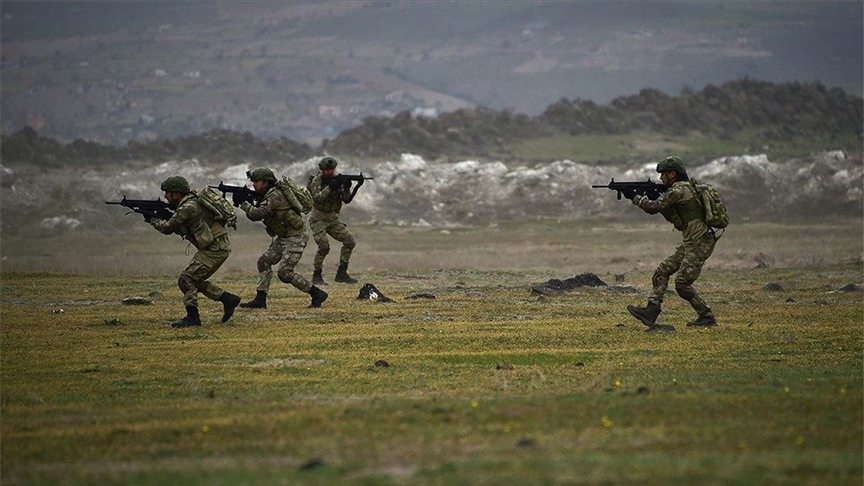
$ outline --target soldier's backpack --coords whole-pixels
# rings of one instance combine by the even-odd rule
[[[237,230],[237,217],[230,202],[219,195],[218,193],[208,186],[197,192],[198,196],[198,200],[200,204],[215,215],[216,221],[227,227]]]
[[[718,191],[712,185],[699,183],[693,179],[692,185],[701,203],[703,209],[706,224],[712,228],[723,229],[727,227],[729,223],[729,216],[727,207],[722,201]]]
[[[301,213],[308,213],[313,207],[313,200],[311,194],[308,189],[297,184],[293,179],[283,176],[282,180],[276,182],[276,188],[283,193],[291,206],[297,211]]]

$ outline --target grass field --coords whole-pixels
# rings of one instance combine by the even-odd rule
[[[0,343],[0,478],[3,484],[633,484],[861,484],[864,423],[862,380],[864,306],[861,291],[840,291],[850,282],[862,286],[862,221],[800,225],[741,224],[723,238],[697,285],[716,312],[721,325],[712,329],[686,328],[693,311],[672,293],[659,320],[678,328],[674,333],[650,334],[623,310],[628,303],[643,304],[654,266],[681,238],[660,225],[606,225],[547,222],[449,231],[403,228],[355,227],[359,243],[353,268],[361,283],[372,282],[395,302],[356,301],[359,285],[329,284],[330,297],[321,309],[307,309],[308,296],[275,281],[266,310],[240,310],[228,324],[219,323],[220,305],[201,298],[202,328],[175,330],[166,324],[182,313],[175,276],[186,260],[183,243],[150,231],[118,238],[105,235],[63,236],[35,241],[4,241]],[[213,281],[248,298],[255,288],[254,261],[267,239],[243,228],[232,239],[236,251]],[[539,297],[529,287],[550,278],[564,278],[590,271],[618,288],[581,288],[557,297]],[[160,292],[151,305],[127,306],[120,299]],[[308,275],[312,251],[309,247],[299,269]],[[418,293],[434,294],[434,299],[406,299]]]

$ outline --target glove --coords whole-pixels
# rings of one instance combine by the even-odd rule
[[[641,203],[649,198],[646,197],[648,196],[642,195],[637,195],[633,197],[632,202],[634,205],[639,206],[641,207]]]
[[[233,194],[232,192],[232,202],[235,207],[239,207],[242,203],[246,201],[246,199],[243,195],[238,192],[234,192]]]
[[[340,185],[339,180],[335,178],[334,178],[329,181],[329,187],[333,190],[338,190]]]

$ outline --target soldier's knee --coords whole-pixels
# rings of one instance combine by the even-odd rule
[[[197,288],[195,284],[194,280],[190,275],[186,274],[181,274],[178,280],[178,286],[184,294],[192,290]]]
[[[257,262],[257,268],[259,272],[263,272],[267,270],[272,264],[266,257],[267,256],[262,254],[259,258]]]
[[[280,281],[284,283],[291,284],[293,279],[295,275],[294,271],[286,268],[278,270],[277,275]]]
[[[695,296],[695,290],[692,285],[688,284],[684,282],[677,282],[676,280],[675,288],[678,295],[683,299],[689,301]]]
[[[343,246],[349,249],[354,249],[356,245],[356,241],[354,240],[353,236],[349,236],[348,238],[343,241]]]
[[[329,243],[325,242],[326,243],[319,243],[317,251],[318,255],[325,256],[330,252],[330,248]]]
[[[671,274],[669,273],[667,269],[661,266],[656,269],[652,277],[652,285],[656,286],[663,282],[667,282]]]

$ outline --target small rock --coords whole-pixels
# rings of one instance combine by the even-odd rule
[[[512,370],[513,368],[514,367],[510,364],[502,363],[497,363],[496,366],[496,370]]]
[[[585,366],[584,362],[577,362],[573,365],[577,367],[581,367]]]
[[[784,301],[787,303],[793,303],[797,302],[794,298],[790,296]]]
[[[845,292],[856,292],[861,291],[861,287],[855,283],[851,283],[839,289],[840,291]]]
[[[823,299],[818,299],[820,300],[815,300],[814,303],[820,305],[825,306],[829,305],[829,302],[827,300]]]
[[[615,277],[615,282],[619,282],[618,283],[626,281],[625,280],[625,275],[623,274],[616,274]]]
[[[517,441],[516,446],[518,448],[525,448],[534,446],[535,442],[533,439],[527,438],[521,438]]]
[[[770,282],[763,287],[763,290],[772,291],[785,291],[784,287],[780,284],[775,282]]]
[[[148,296],[152,298],[162,298],[163,296],[164,295],[157,291],[153,291],[149,293]]]
[[[761,261],[763,262],[759,262],[755,268],[758,269],[766,269],[770,267],[770,266],[767,262]]]
[[[53,309],[51,310],[51,314],[65,314],[65,313],[64,309],[60,308],[58,309]]]
[[[648,387],[644,386],[640,386],[637,390],[637,394],[648,394],[649,392],[649,391]]]
[[[130,297],[122,299],[122,305],[151,305],[152,301],[148,298],[144,297]]]
[[[374,364],[375,367],[388,367],[390,366],[388,362],[385,360],[378,359]]]
[[[434,299],[437,297],[436,296],[430,293],[416,293],[418,294],[413,294],[405,297],[405,299]]]
[[[310,470],[325,466],[325,464],[323,460],[319,458],[314,458],[309,460],[300,466],[300,470]]]

